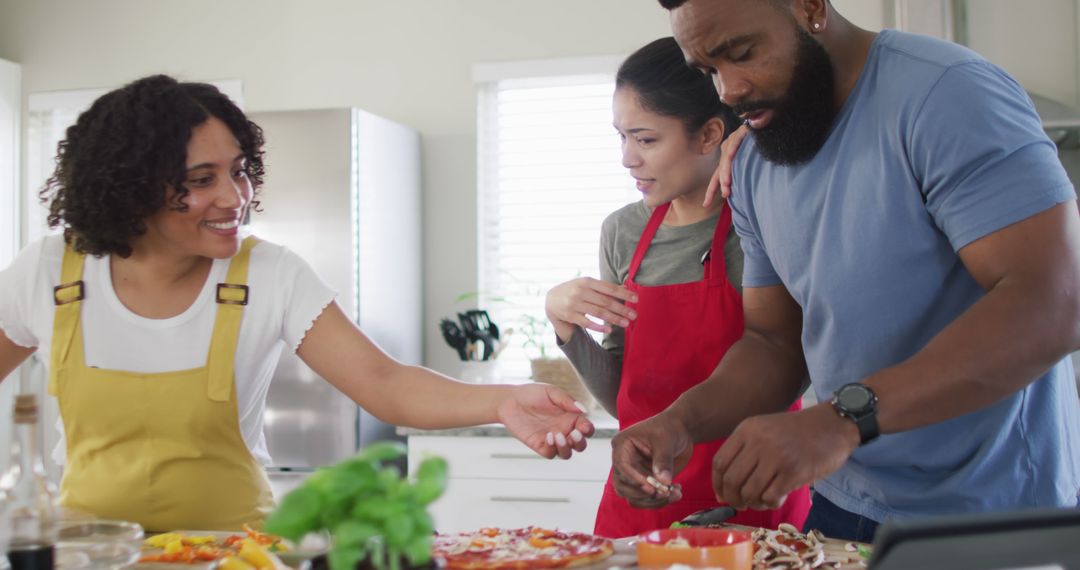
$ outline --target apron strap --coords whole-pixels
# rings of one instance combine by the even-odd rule
[[[705,261],[705,276],[711,279],[727,279],[724,249],[726,241],[726,237],[729,232],[732,225],[732,215],[730,207],[725,199],[722,205],[722,210],[715,229],[714,234],[710,248],[709,258]]]
[[[660,226],[671,204],[668,202],[654,209],[636,247],[628,272],[626,282],[633,282],[635,278],[641,263],[646,254],[652,239]]]
[[[230,261],[225,283],[217,283],[216,292],[217,309],[207,362],[208,384],[208,396],[211,401],[228,402],[231,398],[234,376],[235,358],[243,312],[243,307],[249,302],[249,289],[247,285],[249,263],[251,249],[260,241],[254,236],[249,236],[243,240],[240,250]]]
[[[59,371],[66,361],[75,335],[78,330],[81,311],[81,302],[85,297],[85,285],[82,279],[85,255],[74,251],[70,245],[65,245],[61,268],[60,284],[54,287],[54,302],[55,306],[52,345],[50,356],[48,391],[53,396],[57,396]]]

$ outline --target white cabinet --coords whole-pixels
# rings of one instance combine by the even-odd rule
[[[602,492],[610,467],[610,439],[590,439],[586,451],[567,460],[541,458],[515,439],[509,437],[457,436],[411,436],[408,440],[410,472],[428,455],[440,455],[449,462],[449,480],[446,493],[430,507],[439,532],[463,532],[485,527],[522,527],[531,525],[591,533]]]

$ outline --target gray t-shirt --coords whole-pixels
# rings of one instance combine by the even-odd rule
[[[709,250],[719,217],[718,213],[699,222],[683,226],[660,225],[640,266],[636,279],[640,285],[651,286],[676,284],[697,281],[704,278],[703,255]],[[577,370],[591,392],[610,414],[616,415],[616,399],[620,380],[625,330],[618,326],[599,343],[581,327],[577,329],[569,342],[558,345]],[[625,283],[634,252],[652,212],[641,200],[614,211],[602,224],[600,244],[600,276],[603,281],[619,284]],[[741,292],[743,257],[738,236],[733,229],[728,232],[724,246],[728,280]]]

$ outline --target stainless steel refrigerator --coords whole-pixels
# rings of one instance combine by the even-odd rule
[[[287,246],[309,262],[321,277],[338,292],[338,303],[378,345],[398,360],[411,364],[421,364],[421,262],[420,143],[417,131],[355,108],[251,113],[249,117],[263,128],[266,139],[266,183],[259,196],[263,212],[252,214],[250,225],[256,235]],[[393,428],[375,419],[321,378],[290,351],[284,351],[269,390],[265,430],[273,463],[268,472],[278,497],[316,469],[353,454],[357,448],[372,441],[397,438]]]

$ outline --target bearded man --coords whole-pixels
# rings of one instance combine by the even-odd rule
[[[674,34],[690,65],[713,77],[719,96],[739,113],[752,132],[733,162],[730,204],[745,254],[743,288],[746,331],[707,380],[686,393],[664,412],[621,433],[612,443],[615,489],[636,507],[655,507],[673,499],[646,477],[668,484],[695,442],[729,437],[713,461],[713,483],[719,499],[739,508],[775,508],[791,490],[812,482],[816,494],[806,526],[837,538],[870,542],[879,523],[891,519],[1040,507],[1075,507],[1080,489],[1080,408],[1069,354],[1080,348],[1080,229],[1075,192],[1023,88],[1006,73],[966,48],[936,39],[889,30],[875,34],[848,23],[826,0],[659,0],[669,10]],[[796,398],[807,373],[819,403],[796,413],[780,413]]]

